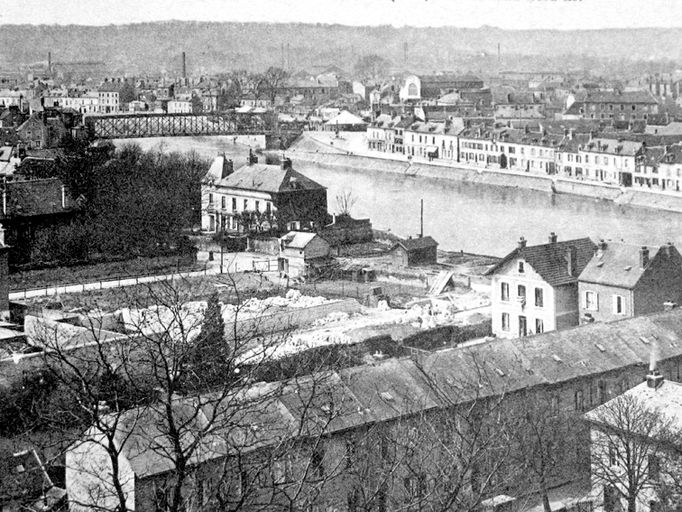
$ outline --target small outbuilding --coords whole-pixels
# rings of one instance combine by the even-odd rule
[[[313,269],[319,268],[321,264],[328,261],[330,256],[330,245],[326,240],[317,234],[310,232],[291,231],[280,238],[280,248],[278,262],[278,269],[280,274],[292,278],[307,277]]]
[[[438,244],[431,236],[421,236],[416,238],[410,238],[399,241],[391,248],[390,252],[393,264],[399,266],[411,266],[437,264],[437,250]]]

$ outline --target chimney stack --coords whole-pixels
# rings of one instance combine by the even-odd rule
[[[552,244],[556,243],[558,238],[555,232],[551,232],[549,236],[549,243]]]
[[[656,368],[653,368],[646,376],[647,387],[652,389],[656,389],[662,385],[664,378]]]
[[[225,155],[223,153],[223,164],[221,176],[221,180],[227,177],[232,174],[233,170],[233,162],[231,159],[227,159]]]
[[[186,71],[186,54],[183,50],[182,55],[182,75],[183,79],[186,79],[187,78]]]
[[[577,251],[575,246],[570,246],[567,250],[566,259],[567,257],[567,271],[570,277],[576,277],[577,263]]]
[[[649,250],[646,246],[642,246],[639,252],[640,254],[640,268],[643,269],[648,265],[649,261]]]
[[[518,248],[521,249],[525,248],[527,243],[525,238],[522,236],[517,243]]]

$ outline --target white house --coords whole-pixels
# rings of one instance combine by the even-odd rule
[[[515,338],[579,325],[578,277],[595,253],[596,245],[588,238],[578,239],[558,242],[556,234],[551,233],[547,244],[527,246],[525,238],[520,239],[517,247],[487,272],[491,276],[492,330],[496,336],[504,338]]]
[[[291,278],[307,277],[311,271],[311,266],[318,261],[324,261],[329,257],[330,251],[330,247],[329,243],[316,233],[306,232],[292,231],[280,238],[280,248],[278,262],[278,268],[281,274]]]

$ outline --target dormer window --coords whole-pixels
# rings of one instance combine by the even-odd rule
[[[519,261],[518,264],[518,273],[525,273],[525,264],[523,261]]]

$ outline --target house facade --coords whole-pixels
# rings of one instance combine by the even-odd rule
[[[281,275],[293,278],[304,278],[308,276],[312,273],[311,266],[316,262],[324,260],[328,258],[330,254],[330,244],[323,238],[315,233],[292,231],[280,238],[280,247],[278,259],[278,269]]]
[[[595,244],[588,238],[558,242],[556,235],[552,233],[548,244],[528,246],[523,238],[519,241],[517,248],[506,256],[487,273],[491,275],[492,303],[492,331],[496,336],[504,338],[514,338],[556,330],[578,325],[579,314],[578,301],[578,277],[594,253]]]
[[[673,510],[680,500],[680,489],[676,482],[679,478],[682,460],[680,456],[678,431],[682,425],[682,416],[677,405],[682,399],[682,384],[665,379],[654,367],[647,375],[645,381],[589,412],[585,416],[590,425],[591,493],[605,512],[616,512],[620,510],[629,510],[632,505],[638,512],[656,512],[662,510]]]
[[[580,308],[580,322],[609,321],[661,311],[668,305],[679,304],[682,299],[682,257],[676,248],[670,244],[659,247],[641,247],[627,244],[599,241],[595,255],[579,276]]]
[[[284,158],[280,165],[269,165],[256,163],[253,156],[249,156],[249,163],[234,171],[232,162],[223,155],[215,159],[202,186],[202,229],[210,233],[285,230],[307,228],[321,228],[326,223],[327,209],[326,188],[294,170],[290,160]]]

